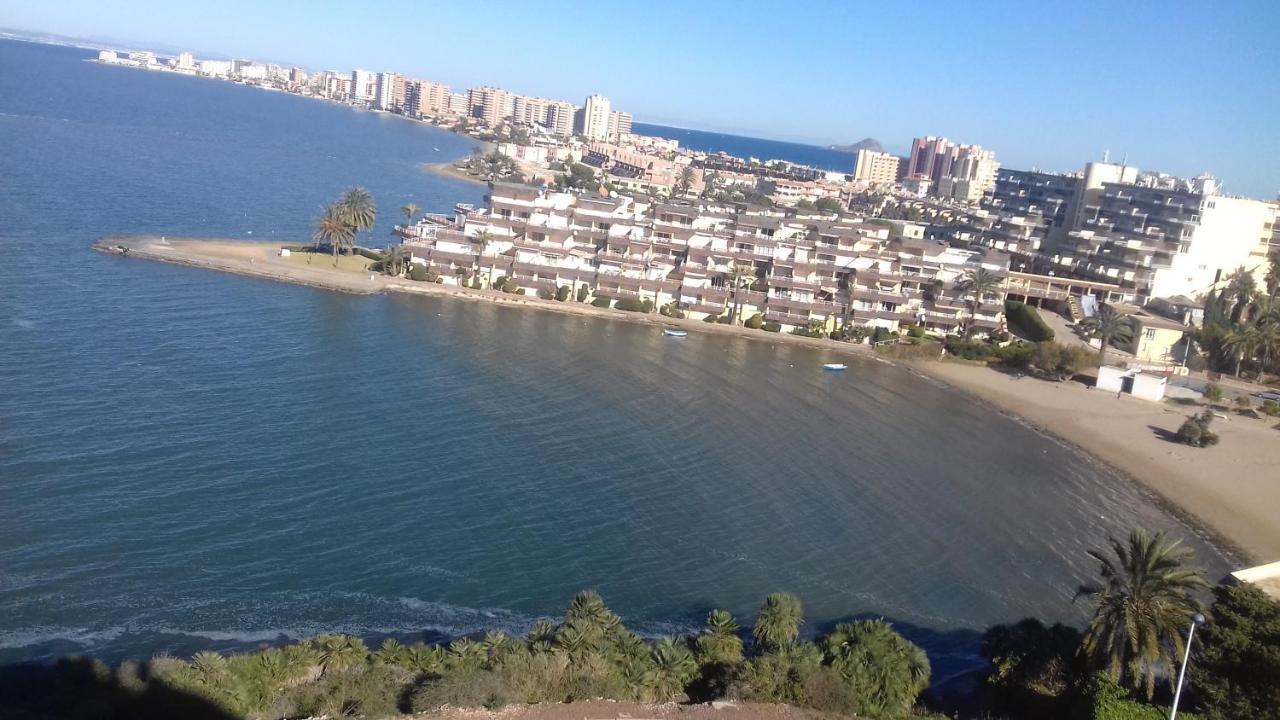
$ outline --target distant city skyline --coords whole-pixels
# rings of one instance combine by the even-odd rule
[[[693,7],[661,2],[646,5],[642,14],[630,8],[492,3],[483,10],[454,6],[421,7],[404,0],[377,0],[355,8],[334,6],[307,7],[227,0],[215,12],[142,0],[110,8],[85,0],[68,0],[52,5],[1,8],[0,26],[171,50],[251,58],[318,69],[386,70],[467,87],[489,84],[520,93],[575,100],[598,93],[633,112],[637,121],[821,145],[844,144],[873,136],[894,152],[905,153],[912,137],[935,135],[992,148],[1006,167],[1071,171],[1106,151],[1139,167],[1191,177],[1207,170],[1224,181],[1224,191],[1272,200],[1280,193],[1280,96],[1280,52],[1269,35],[1280,23],[1280,5],[1260,1],[1214,6],[1177,1],[1155,7],[1124,4],[1036,7],[1031,18],[1024,3],[853,8],[822,2],[801,10],[764,3],[714,4]]]

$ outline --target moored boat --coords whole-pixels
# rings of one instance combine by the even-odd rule
[[[829,371],[843,371],[847,369],[847,365],[842,363],[827,363],[823,365],[823,369]]]
[[[664,335],[674,337],[682,338],[687,336],[687,331],[676,329],[664,329]]]

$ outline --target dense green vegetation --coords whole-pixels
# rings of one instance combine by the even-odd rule
[[[1005,306],[1005,313],[1008,324],[1018,335],[1034,342],[1041,342],[1053,340],[1055,336],[1054,330],[1047,325],[1036,309],[1021,302],[1006,299]]]
[[[1209,293],[1204,302],[1204,323],[1195,340],[1207,355],[1192,365],[1240,377],[1251,374],[1259,382],[1280,373],[1280,250],[1273,250],[1269,255],[1264,287],[1259,289],[1252,273],[1241,267],[1230,275],[1223,290]]]
[[[380,717],[402,712],[606,698],[647,702],[704,701],[723,698],[794,705],[834,714],[887,719],[912,717],[932,675],[927,655],[883,620],[843,621],[812,641],[803,635],[804,613],[798,598],[780,592],[765,598],[748,633],[726,610],[711,610],[701,631],[691,637],[642,638],[626,628],[596,592],[584,592],[575,597],[558,622],[540,621],[523,638],[496,631],[439,645],[384,640],[375,651],[353,636],[332,635],[236,656],[201,651],[188,661],[165,656],[111,668],[93,661],[69,659],[54,667],[25,667],[0,673],[0,691],[14,717],[105,717],[288,718],[315,715]],[[981,654],[991,663],[978,701],[981,717],[1123,720],[1167,717],[1167,711],[1151,702],[1168,703],[1169,680],[1176,673],[1190,616],[1201,609],[1197,599],[1205,582],[1184,548],[1162,535],[1136,530],[1125,541],[1111,540],[1109,551],[1090,553],[1098,564],[1098,582],[1080,590],[1094,604],[1094,618],[1083,632],[1063,625],[1048,627],[1035,619],[990,628],[982,639]],[[1183,707],[1209,719],[1280,718],[1280,605],[1252,587],[1222,587],[1197,639]]]

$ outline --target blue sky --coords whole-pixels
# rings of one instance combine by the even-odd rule
[[[409,0],[286,2],[227,0],[209,3],[0,0],[0,25],[80,36],[106,37],[291,63],[313,68],[391,70],[463,87],[490,83],[518,92],[576,100],[598,91],[639,120],[821,144],[873,137],[900,152],[914,135],[934,134],[991,147],[1006,167],[1075,170],[1107,149],[1140,167],[1190,176],[1208,170],[1225,180],[1227,191],[1272,199],[1280,192],[1280,8],[1277,0],[1222,2],[935,2],[909,3],[775,2],[413,2]]]

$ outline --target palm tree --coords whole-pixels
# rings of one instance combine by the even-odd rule
[[[867,620],[850,623],[839,623],[823,642],[823,648],[831,664],[857,691],[859,706],[857,713],[880,717],[905,715],[914,705],[919,695],[929,684],[931,669],[927,656],[921,648],[904,638],[883,620]]]
[[[992,271],[980,267],[969,272],[957,283],[956,288],[961,292],[973,296],[969,301],[971,317],[971,323],[966,323],[964,332],[966,336],[972,334],[972,320],[975,316],[984,296],[996,295],[1003,282],[1003,278]]]
[[[759,610],[753,632],[753,638],[756,644],[766,650],[778,650],[792,646],[796,641],[803,618],[802,606],[798,598],[788,593],[774,593],[768,595]]]
[[[324,213],[317,219],[312,236],[313,243],[316,248],[327,244],[331,249],[336,263],[337,253],[343,248],[354,245],[355,232],[351,226],[347,223],[342,211],[336,204],[331,204],[325,207]]]
[[[1262,354],[1262,361],[1258,375],[1258,381],[1262,382],[1264,373],[1271,364],[1272,359],[1280,349],[1280,319],[1277,312],[1273,310],[1265,316],[1259,319],[1257,326],[1257,346],[1256,350]]]
[[[743,643],[739,634],[739,627],[731,614],[724,610],[714,610],[709,613],[707,620],[707,628],[697,637],[696,642],[699,658],[702,663],[710,663],[731,664],[742,660]]]
[[[1111,306],[1103,306],[1098,314],[1085,320],[1083,325],[1090,334],[1101,339],[1101,345],[1099,357],[1099,368],[1104,365],[1108,344],[1114,347],[1131,342],[1133,337],[1133,327],[1127,316],[1114,310]]]
[[[358,236],[358,232],[370,230],[373,226],[376,216],[376,207],[373,197],[364,187],[354,186],[345,191],[337,203],[340,215],[345,222],[352,228],[354,236]]]
[[[404,664],[408,656],[408,648],[393,638],[387,638],[382,643],[379,650],[373,654],[374,660],[378,663],[387,665],[400,664]]]
[[[1236,359],[1235,375],[1238,379],[1241,375],[1243,359],[1252,358],[1257,348],[1262,344],[1262,337],[1258,327],[1254,325],[1247,326],[1237,326],[1226,333],[1222,340],[1223,347],[1229,351]]]
[[[738,290],[743,287],[750,287],[756,280],[753,268],[734,262],[730,268],[731,297],[730,324],[736,324],[738,316],[741,311],[741,304],[738,300]]]
[[[406,225],[411,224],[415,216],[419,215],[420,209],[416,204],[410,203],[401,207],[401,212],[405,218]]]
[[[666,636],[656,643],[652,652],[652,666],[647,684],[658,701],[666,701],[681,693],[697,674],[697,664],[692,654],[684,644],[676,641],[671,636]]]
[[[399,276],[408,260],[408,254],[402,244],[395,244],[387,247],[384,251],[381,261],[383,271],[387,274],[393,276]]]
[[[476,245],[477,249],[476,258],[474,268],[474,276],[478,279],[480,275],[480,267],[483,254],[489,245],[494,239],[493,234],[486,229],[480,231],[473,237],[473,241]],[[492,265],[489,274],[489,282],[492,286]]]
[[[1227,285],[1224,294],[1234,299],[1230,317],[1232,322],[1237,323],[1245,322],[1248,318],[1248,309],[1253,299],[1256,289],[1256,281],[1251,273],[1242,266],[1236,269],[1227,279]]]
[[[687,195],[691,188],[694,177],[694,173],[693,169],[690,165],[686,165],[681,171],[674,188],[675,194],[682,196]]]
[[[1111,556],[1096,550],[1088,554],[1099,562],[1100,586],[1081,586],[1077,596],[1089,596],[1096,604],[1094,616],[1086,630],[1080,651],[1096,668],[1107,671],[1112,678],[1144,693],[1148,699],[1153,695],[1156,676],[1164,672],[1171,672],[1184,651],[1182,634],[1191,618],[1201,608],[1194,595],[1207,586],[1200,570],[1189,566],[1191,551],[1178,541],[1167,540],[1163,531],[1150,535],[1142,528],[1132,530],[1127,542],[1110,538]]]
[[[363,641],[358,638],[347,635],[328,635],[319,638],[320,663],[323,673],[336,672],[366,662],[369,657],[369,652]]]
[[[1280,292],[1280,249],[1275,249],[1270,252],[1268,256],[1268,268],[1264,280],[1268,295],[1274,300]]]

